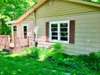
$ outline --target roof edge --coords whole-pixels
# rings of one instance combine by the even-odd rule
[[[45,3],[49,0],[39,0],[39,2],[31,7],[27,12],[26,10],[26,13],[22,15],[19,19],[16,20],[16,24],[21,22],[21,21],[27,17],[39,8]]]
[[[74,3],[77,3],[82,4],[94,7],[100,8],[100,4],[98,4],[90,2],[79,0],[74,1],[76,0],[67,0]]]

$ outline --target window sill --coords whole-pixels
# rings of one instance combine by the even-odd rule
[[[58,43],[67,44],[71,44],[67,41],[61,41],[53,40],[49,40],[50,43]]]

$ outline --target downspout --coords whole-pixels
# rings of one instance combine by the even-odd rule
[[[35,24],[34,37],[35,47],[39,46],[38,45],[37,34],[37,28],[36,30],[37,26],[37,20],[36,11],[34,11],[34,18],[35,22],[34,20]]]

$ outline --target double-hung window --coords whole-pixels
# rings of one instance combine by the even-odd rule
[[[24,37],[26,40],[27,36],[27,26],[25,26],[23,27],[24,33]]]
[[[16,32],[17,30],[17,26],[13,26],[13,31]]]
[[[63,41],[64,43],[64,41],[69,43],[69,21],[52,21],[54,22],[50,22],[49,27],[49,32],[50,32],[49,36],[49,40],[52,41]]]

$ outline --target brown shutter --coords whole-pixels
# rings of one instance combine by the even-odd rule
[[[46,42],[50,41],[49,40],[49,22],[46,22]]]
[[[70,20],[70,30],[69,43],[70,43],[74,44],[75,42],[75,20]]]

